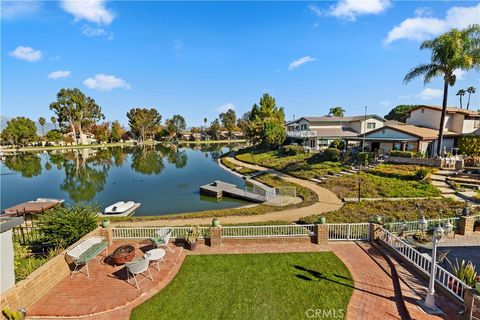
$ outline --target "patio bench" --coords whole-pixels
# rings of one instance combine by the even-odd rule
[[[104,237],[92,237],[84,240],[67,251],[66,255],[71,258],[74,264],[74,269],[69,273],[72,277],[73,273],[79,271],[79,267],[86,265],[86,274],[89,278],[88,262],[94,258],[101,252],[105,249],[108,255],[108,243]]]

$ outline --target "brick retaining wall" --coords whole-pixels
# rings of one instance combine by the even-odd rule
[[[30,274],[26,279],[20,281],[1,295],[0,308],[2,309],[7,306],[12,310],[17,310],[23,307],[29,308],[35,304],[43,295],[51,289],[63,279],[69,275],[70,269],[65,259],[66,249],[60,253],[60,254],[53,258]],[[100,233],[100,227],[86,235],[76,243],[93,236],[98,236]]]

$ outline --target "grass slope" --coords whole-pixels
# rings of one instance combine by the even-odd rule
[[[347,268],[332,252],[314,253],[260,254],[236,255],[207,255],[187,256],[178,274],[166,288],[132,311],[131,319],[250,319],[305,319],[307,309],[327,309],[343,310],[343,315],[337,318],[344,318],[352,291],[353,282]]]

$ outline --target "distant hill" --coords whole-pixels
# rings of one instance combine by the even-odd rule
[[[9,117],[0,116],[0,132],[7,126],[7,122],[11,119],[13,118]],[[55,129],[55,125],[52,123],[47,122],[44,126],[44,130],[45,134],[49,131]],[[37,122],[39,121],[34,121],[37,128],[37,133],[38,135],[42,135],[42,130],[40,124]]]

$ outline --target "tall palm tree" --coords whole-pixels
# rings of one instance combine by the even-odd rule
[[[467,110],[469,110],[470,100],[471,94],[474,94],[476,92],[476,88],[472,86],[471,86],[467,88],[468,95]]]
[[[462,89],[458,90],[458,91],[456,95],[459,96],[460,102],[460,108],[463,108],[462,102],[462,98],[466,93],[467,92],[463,89]]]
[[[39,123],[42,129],[42,136],[44,136],[44,126],[46,123],[46,119],[44,117],[40,117],[38,120]]]
[[[342,107],[338,106],[329,109],[329,114],[327,115],[332,116],[339,117],[343,117],[345,113],[345,111]]]
[[[480,68],[480,25],[476,24],[463,30],[453,29],[446,33],[441,35],[434,39],[425,41],[421,44],[420,49],[431,49],[431,62],[426,64],[421,64],[411,70],[404,78],[404,82],[407,83],[420,76],[423,76],[424,84],[428,83],[433,79],[442,75],[444,81],[444,85],[442,107],[442,114],[440,119],[439,134],[437,146],[437,155],[440,156],[443,143],[443,137],[448,97],[448,87],[454,85],[456,81],[455,70],[469,70],[473,68]]]
[[[51,119],[50,119],[53,124],[54,124],[55,128],[56,130],[57,128],[56,124],[57,122],[57,118],[53,116],[52,115]]]

